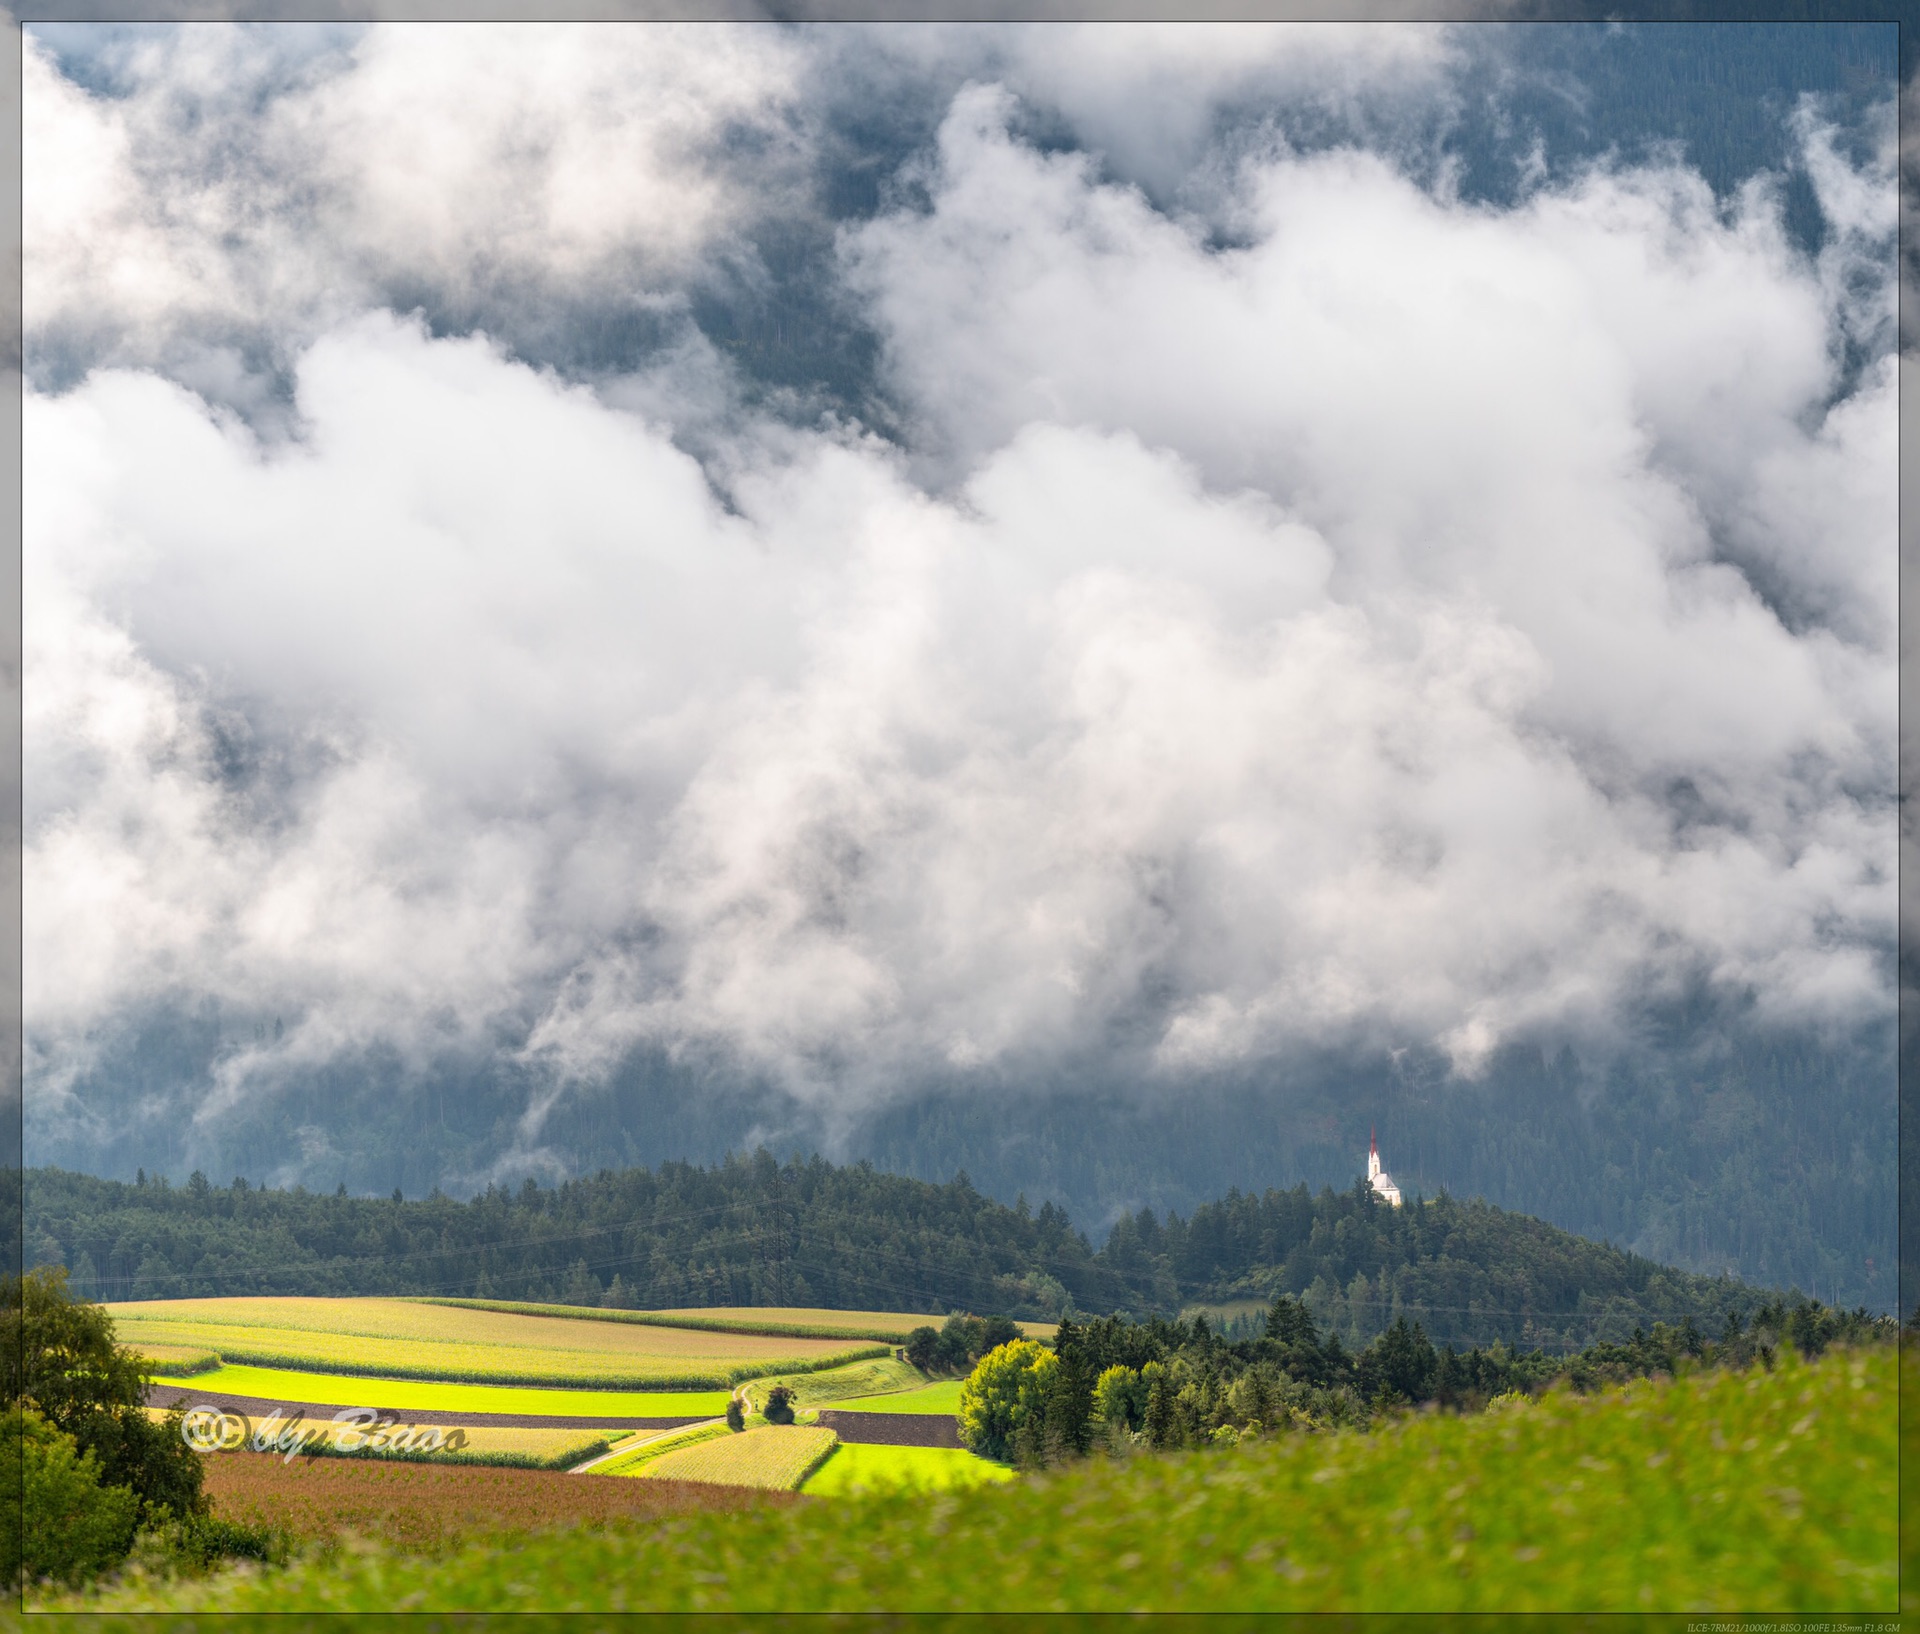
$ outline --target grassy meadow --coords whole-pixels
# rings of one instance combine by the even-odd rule
[[[1013,1479],[1015,1472],[1009,1467],[958,1449],[869,1445],[842,1442],[800,1489],[810,1497],[842,1497],[873,1492],[932,1491],[969,1488]]]
[[[147,1344],[212,1351],[231,1364],[400,1379],[430,1379],[513,1385],[649,1389],[721,1388],[764,1375],[807,1371],[889,1354],[885,1347],[841,1339],[733,1333],[458,1306],[399,1299],[287,1297],[159,1301],[113,1305],[110,1309],[122,1342],[144,1354]]]
[[[821,1404],[830,1406],[837,1411],[863,1411],[957,1417],[962,1380],[954,1379],[926,1384],[892,1393],[867,1395]]]
[[[225,1365],[186,1379],[156,1377],[169,1401],[174,1387],[191,1402],[203,1394],[221,1394],[287,1402],[317,1402],[340,1406],[369,1406],[392,1412],[423,1411],[580,1418],[705,1417],[725,1412],[727,1390],[641,1392],[483,1385],[441,1380],[399,1380],[248,1366]]]
[[[755,1403],[764,1403],[770,1388],[782,1384],[792,1391],[795,1405],[802,1408],[837,1407],[845,1400],[871,1397],[890,1392],[903,1393],[926,1385],[926,1376],[910,1365],[889,1355],[806,1373],[765,1376],[747,1383],[746,1392]]]
[[[1783,1349],[1771,1370],[1708,1372],[1584,1396],[1560,1389],[1531,1404],[1468,1417],[1423,1413],[1369,1432],[1296,1433],[1187,1454],[1103,1459],[988,1489],[933,1491],[905,1504],[885,1492],[796,1506],[764,1526],[750,1516],[683,1513],[501,1543],[484,1539],[445,1557],[434,1570],[390,1547],[335,1554],[276,1571],[122,1585],[46,1603],[113,1611],[670,1610],[744,1613],[892,1610],[1000,1610],[1718,1612],[1894,1614],[1896,1603],[1896,1355],[1890,1347],[1802,1362]],[[555,1476],[589,1490],[663,1485]]]

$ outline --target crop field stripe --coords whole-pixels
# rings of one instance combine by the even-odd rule
[[[649,1462],[641,1472],[641,1478],[681,1480],[794,1491],[832,1454],[839,1441],[832,1430],[800,1426],[767,1426],[673,1451]]]
[[[494,1355],[478,1361],[471,1354],[483,1346],[435,1346],[415,1340],[368,1341],[331,1346],[323,1333],[296,1349],[239,1341],[220,1334],[217,1346],[225,1363],[350,1376],[550,1388],[571,1387],[604,1390],[711,1390],[774,1375],[822,1371],[856,1361],[890,1357],[890,1346],[847,1344],[821,1355],[683,1362],[666,1357],[648,1366],[644,1357],[578,1351],[541,1353],[518,1347],[498,1347]],[[464,1358],[444,1353],[464,1349]],[[127,1336],[137,1348],[137,1334]]]
[[[247,1349],[223,1351],[226,1363],[288,1370],[407,1381],[489,1384],[535,1388],[568,1388],[640,1391],[649,1388],[690,1391],[721,1388],[785,1373],[816,1370],[888,1354],[884,1351],[865,1351],[796,1367],[790,1358],[704,1371],[662,1371],[655,1373],[565,1373],[523,1371],[509,1368],[450,1367],[428,1368],[383,1361],[358,1365],[338,1357],[315,1358],[268,1350]]]
[[[413,1302],[527,1315],[557,1316],[613,1323],[728,1334],[826,1339],[866,1339],[897,1344],[906,1338],[912,1327],[784,1322],[773,1320],[759,1322],[737,1318],[719,1319],[683,1316],[678,1313],[642,1312],[492,1300],[463,1299],[435,1296],[416,1296]],[[943,1318],[931,1315],[921,1320],[936,1326]]]
[[[158,1379],[153,1388],[156,1399],[214,1394],[298,1404],[325,1401],[331,1406],[370,1406],[381,1409],[538,1417],[703,1418],[723,1413],[729,1394],[721,1390],[686,1392],[541,1388],[442,1381],[397,1380],[384,1376],[311,1372],[307,1370],[227,1367],[183,1381]]]
[[[589,1473],[624,1478],[638,1475],[644,1466],[661,1456],[720,1436],[733,1434],[729,1426],[722,1420],[649,1437],[637,1446],[625,1449],[615,1458],[599,1465]]]
[[[284,1452],[246,1450],[205,1456],[276,1460],[285,1463],[325,1458],[367,1463],[404,1463],[458,1465],[566,1471],[583,1460],[596,1457],[609,1450],[609,1438],[603,1434],[553,1449],[466,1446],[461,1448],[341,1449],[323,1438]]]
[[[862,1336],[833,1331],[823,1335],[735,1333],[754,1342],[745,1345],[716,1342],[713,1328],[670,1321],[622,1322],[586,1307],[556,1306],[502,1309],[499,1301],[481,1303],[381,1297],[243,1297],[156,1302],[114,1307],[116,1325],[149,1341],[218,1349],[208,1336],[230,1332],[257,1343],[291,1344],[306,1336],[336,1341],[347,1338],[552,1354],[575,1352],[597,1357],[694,1358],[698,1361],[761,1360],[775,1355],[803,1360],[842,1354]],[[782,1350],[774,1340],[799,1341],[796,1348]]]

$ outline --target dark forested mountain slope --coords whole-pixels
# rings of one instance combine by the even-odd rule
[[[1436,1341],[1571,1346],[1689,1317],[1710,1331],[1761,1302],[1760,1291],[1731,1279],[1694,1276],[1483,1203],[1441,1197],[1393,1211],[1365,1188],[1234,1193],[1183,1216],[1145,1210],[1120,1220],[1098,1252],[1054,1205],[1007,1207],[979,1194],[963,1174],[944,1186],[814,1158],[780,1165],[764,1151],[708,1168],[682,1164],[599,1174],[551,1189],[491,1190],[467,1203],[438,1195],[411,1202],[261,1189],[241,1179],[217,1188],[197,1173],[182,1187],[157,1176],[131,1185],[48,1168],[26,1173],[26,1255],[30,1264],[66,1263],[78,1293],[107,1300],[251,1294],[442,1294],[646,1307],[737,1304],[1056,1315],[1064,1311],[1170,1313],[1191,1302],[1296,1294],[1343,1340],[1363,1343],[1403,1314],[1419,1320]]]

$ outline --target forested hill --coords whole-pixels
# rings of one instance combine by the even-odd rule
[[[156,1176],[132,1185],[49,1168],[26,1172],[25,1248],[28,1264],[66,1263],[77,1293],[107,1300],[251,1294],[440,1294],[656,1308],[708,1305],[796,1305],[1051,1317],[1065,1311],[1171,1313],[1186,1304],[1295,1293],[1342,1339],[1360,1344],[1406,1313],[1439,1342],[1572,1346],[1690,1317],[1708,1333],[1761,1302],[1761,1291],[1734,1281],[1693,1276],[1485,1204],[1442,1197],[1394,1210],[1377,1203],[1362,1181],[1348,1191],[1237,1193],[1181,1216],[1122,1218],[1099,1252],[1054,1206],[1010,1208],[980,1195],[963,1174],[943,1186],[815,1158],[781,1165],[763,1152],[708,1168],[682,1164],[599,1174],[551,1189],[491,1190],[471,1201],[374,1199],[211,1183],[197,1173],[183,1186]]]

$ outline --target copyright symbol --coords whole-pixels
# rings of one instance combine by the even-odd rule
[[[183,1416],[181,1430],[184,1442],[196,1452],[207,1453],[236,1449],[244,1443],[252,1428],[244,1415],[202,1405],[191,1409]]]

